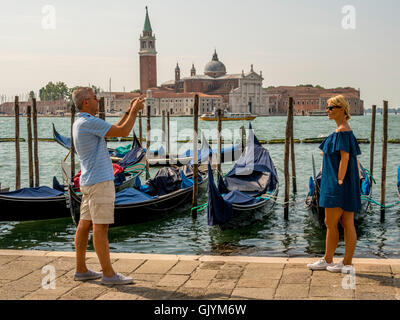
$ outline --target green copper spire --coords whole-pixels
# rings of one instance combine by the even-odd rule
[[[143,31],[146,32],[152,33],[152,30],[149,17],[148,12],[148,8],[146,5],[146,15],[144,27]]]

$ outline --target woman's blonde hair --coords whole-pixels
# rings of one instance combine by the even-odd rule
[[[329,104],[331,104],[333,105],[342,107],[344,110],[344,112],[346,120],[348,120],[352,117],[350,117],[349,105],[347,101],[343,95],[338,95],[333,97],[332,97],[327,101],[329,106]]]

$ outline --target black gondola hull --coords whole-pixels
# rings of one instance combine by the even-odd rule
[[[261,220],[270,216],[276,203],[275,199],[278,195],[279,189],[279,184],[277,184],[276,188],[272,194],[271,193],[271,198],[262,202],[251,205],[232,205],[233,210],[233,214],[231,219],[227,222],[223,224],[219,224],[219,226],[222,230],[231,229],[243,226],[246,226],[251,224],[258,220]]]
[[[63,196],[48,198],[37,199],[23,198],[15,198],[0,196],[0,206],[1,210],[0,217],[0,221],[25,221],[34,220],[51,219],[69,217],[69,211],[66,205],[65,197]]]

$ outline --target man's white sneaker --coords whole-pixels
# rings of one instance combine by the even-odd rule
[[[105,277],[104,274],[101,280],[101,283],[111,285],[120,285],[129,284],[133,283],[133,279],[129,277],[127,277],[119,273],[115,273],[113,277]]]
[[[351,265],[345,265],[344,266],[343,261],[342,261],[337,264],[333,266],[329,267],[327,267],[327,270],[331,272],[340,273],[340,272],[344,274],[349,274],[354,273],[354,267]]]
[[[312,270],[325,270],[329,267],[334,265],[334,263],[327,263],[325,259],[323,258],[318,261],[314,263],[310,264],[307,265],[308,268]]]

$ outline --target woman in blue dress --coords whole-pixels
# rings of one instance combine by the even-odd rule
[[[354,225],[354,213],[359,212],[361,208],[360,187],[360,181],[357,157],[361,153],[356,139],[348,123],[350,118],[349,105],[345,98],[341,95],[330,98],[328,101],[327,113],[330,120],[335,120],[337,127],[336,131],[326,138],[319,148],[323,151],[323,162],[320,191],[319,206],[325,208],[325,223],[327,228],[326,239],[326,248],[324,257],[315,263],[307,265],[312,270],[327,270],[331,272],[335,272],[350,273],[354,272],[352,261],[357,241],[357,237]],[[338,224],[339,220],[344,229],[345,251],[344,260],[335,265],[333,262],[333,257],[337,247],[339,239]]]

